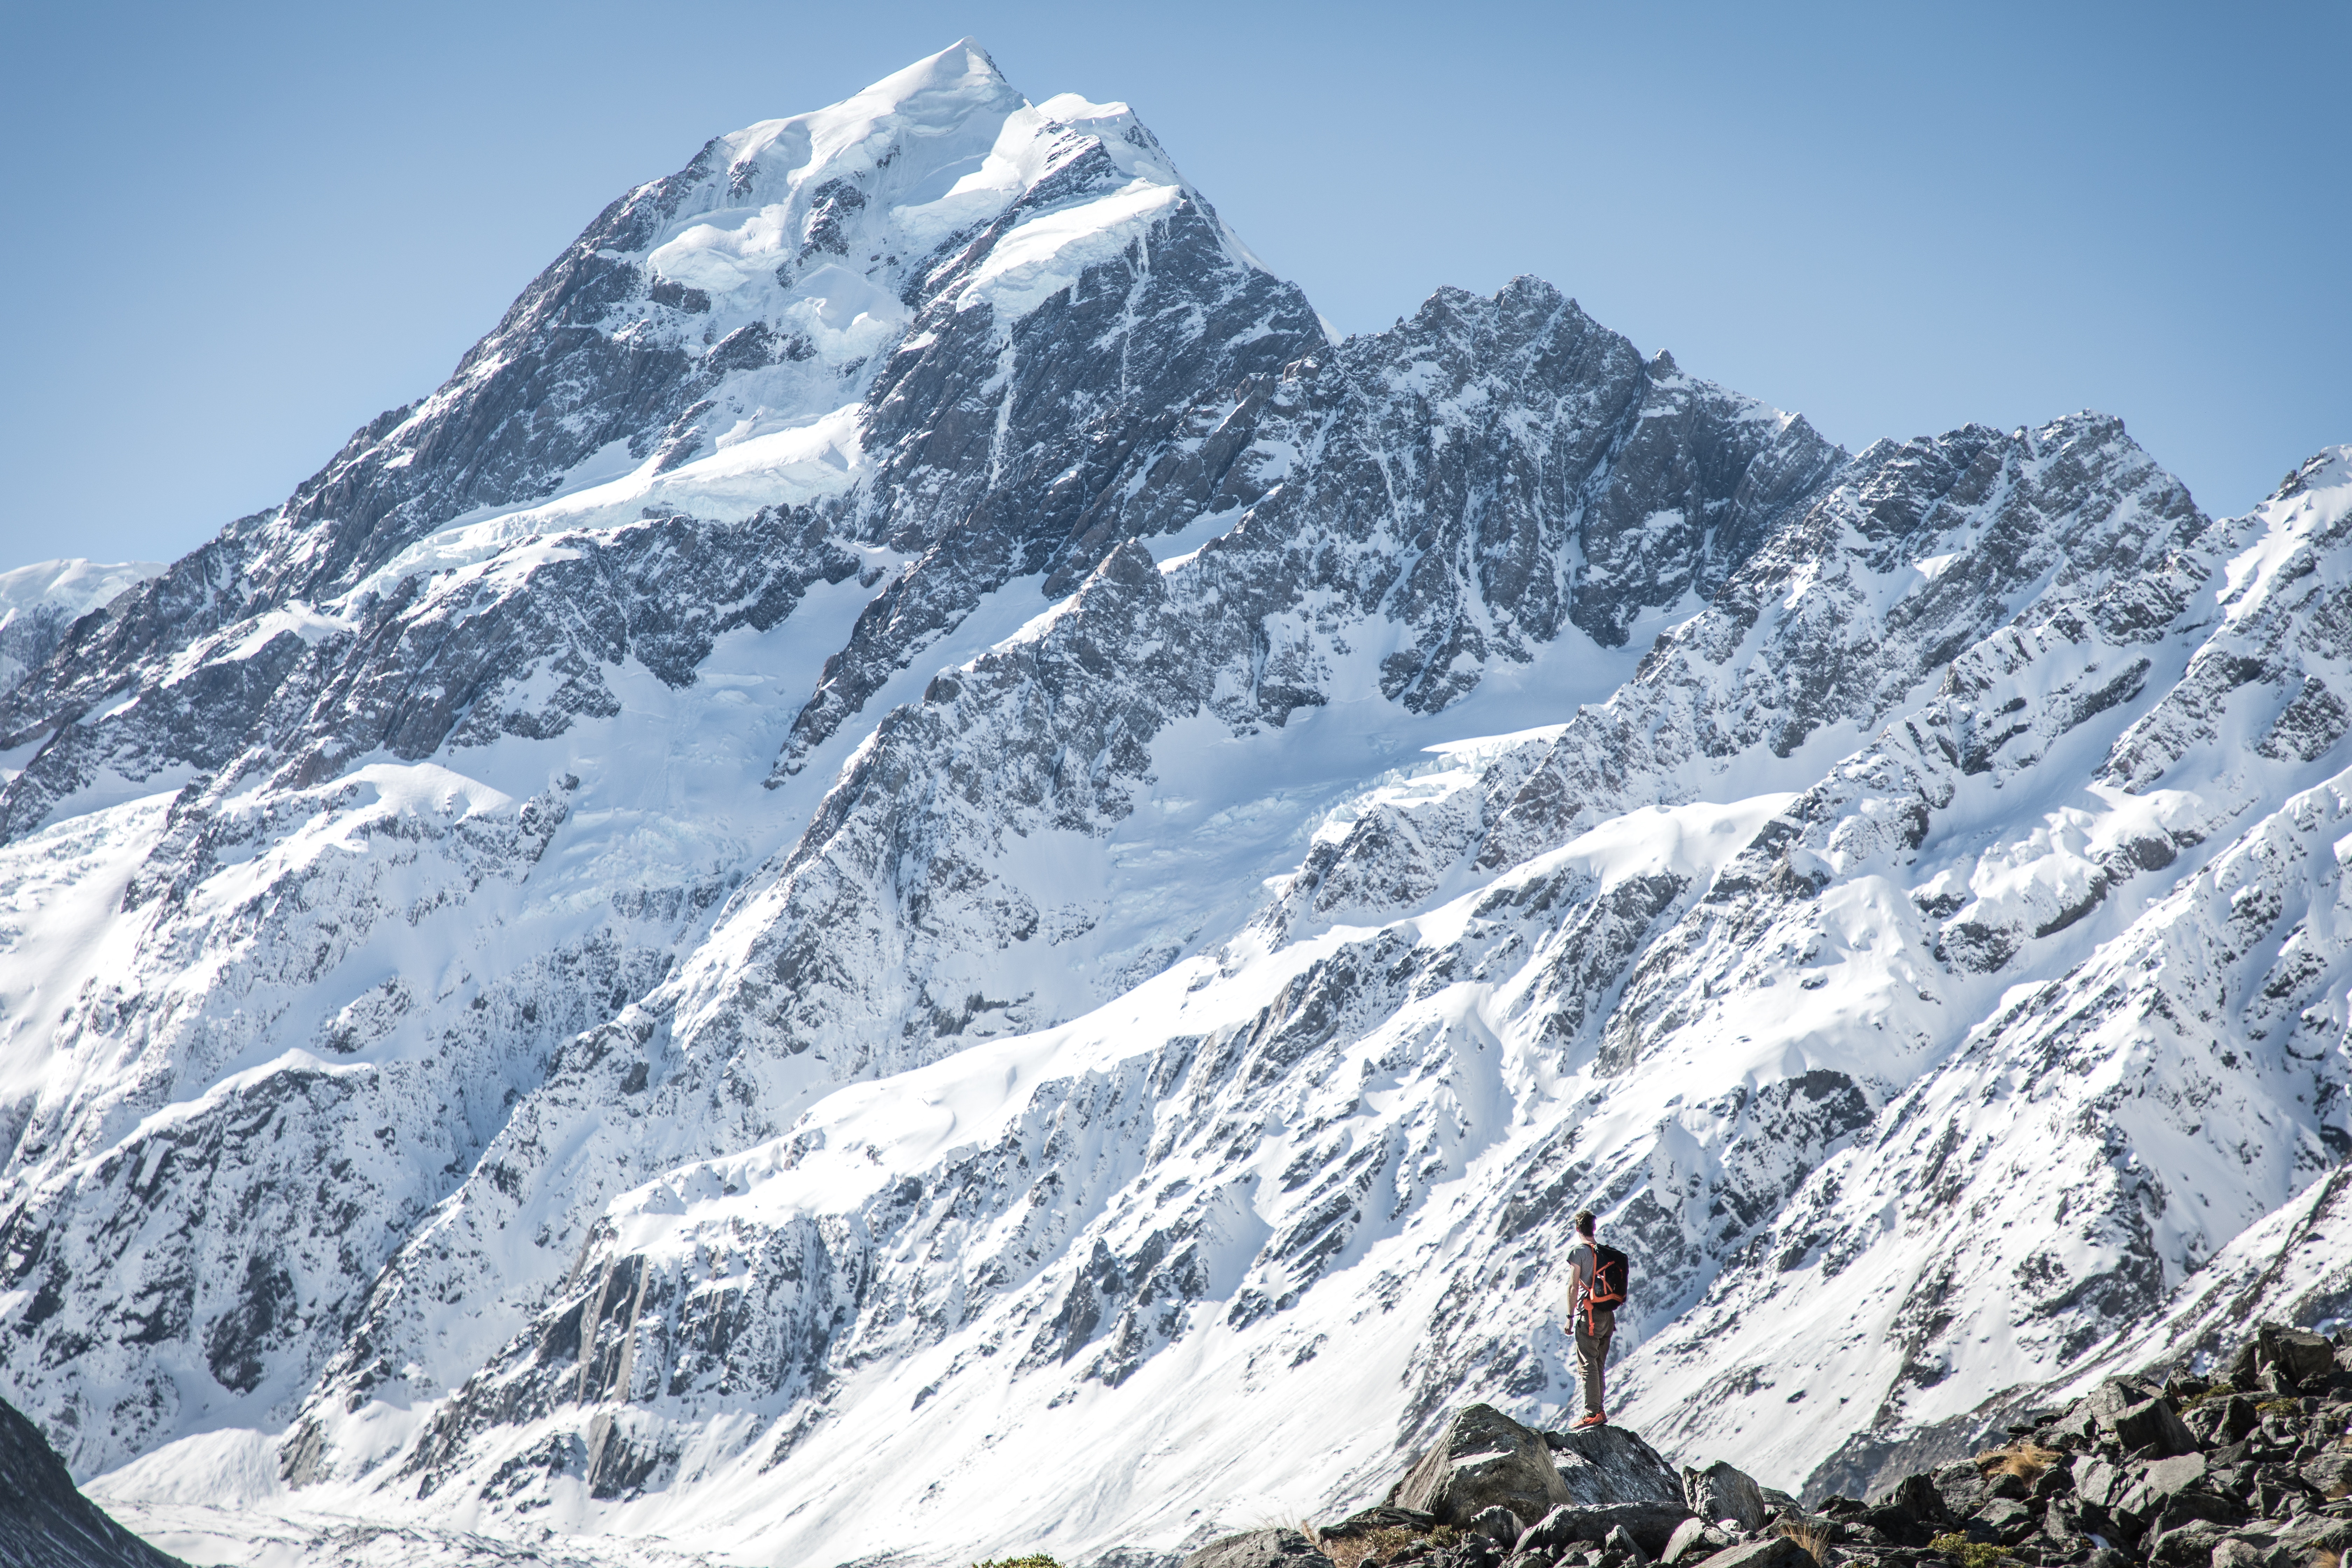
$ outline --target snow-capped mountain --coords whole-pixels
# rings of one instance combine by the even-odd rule
[[[1835,449],[1802,422],[1643,355],[1545,283],[1435,295],[1394,330],[1334,342],[1300,291],[1266,273],[1123,105],[1022,97],[969,40],[833,108],[740,131],[608,207],[431,396],[374,420],[297,494],[71,624],[0,700],[0,1384],[117,1514],[175,1550],[253,1539],[572,1538],[582,1552],[881,1563],[1049,1548],[1067,1562],[1151,1563],[1227,1525],[1354,1500],[1467,1399],[1556,1415],[1570,1384],[1554,1258],[1586,1201],[1639,1262],[1619,1398],[1663,1446],[1814,1490],[1864,1486],[2126,1355],[2158,1315],[2211,1335],[2215,1282],[2292,1243],[2302,1308],[2340,1311],[2311,1254],[2339,1258],[2352,973],[2333,910],[2346,814],[2352,448],[2323,453],[2252,513],[2217,522],[2105,416]]]

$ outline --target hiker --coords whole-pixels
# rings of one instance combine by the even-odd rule
[[[1604,1369],[1613,1331],[1615,1307],[1624,1300],[1628,1269],[1623,1253],[1596,1242],[1596,1215],[1587,1208],[1574,1215],[1577,1240],[1568,1255],[1572,1273],[1568,1303],[1586,1414],[1570,1429],[1596,1427],[1606,1424]]]

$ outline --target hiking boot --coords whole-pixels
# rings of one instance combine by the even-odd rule
[[[1607,1415],[1603,1412],[1588,1415],[1572,1425],[1570,1430],[1576,1430],[1600,1426],[1607,1424]]]

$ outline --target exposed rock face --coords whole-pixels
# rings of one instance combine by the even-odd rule
[[[0,1400],[0,1560],[20,1568],[182,1568],[181,1561],[150,1546],[82,1497],[64,1466],[41,1434],[11,1405]]]

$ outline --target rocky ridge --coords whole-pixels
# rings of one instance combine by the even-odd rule
[[[1406,1563],[1444,1568],[1833,1568],[1839,1564],[2123,1568],[2304,1568],[2338,1559],[2352,1542],[2352,1330],[2326,1338],[2267,1322],[2210,1376],[2109,1378],[2083,1396],[2011,1425],[2001,1446],[1900,1479],[1869,1500],[1832,1495],[1806,1507],[1723,1462],[1675,1470],[1624,1427],[1537,1433],[1484,1405],[1456,1412],[1382,1504],[1307,1531],[1268,1530],[1222,1539],[1184,1558],[1182,1568],[1381,1568]]]
[[[0,1400],[0,1559],[17,1568],[184,1568],[180,1560],[152,1548],[90,1503],[78,1490],[65,1467],[37,1430],[13,1406]]]

